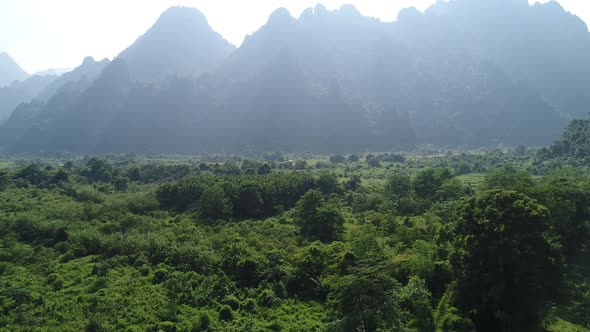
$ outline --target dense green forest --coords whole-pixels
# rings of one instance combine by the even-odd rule
[[[590,255],[588,248],[590,185],[588,169],[563,158],[549,157],[546,150],[538,151],[522,147],[512,150],[464,153],[424,151],[411,154],[359,154],[326,156],[273,153],[245,157],[221,155],[165,156],[108,155],[97,157],[50,156],[44,159],[5,157],[0,165],[0,331],[516,331],[586,331],[590,326]],[[571,140],[568,132],[558,144]]]
[[[423,10],[404,8],[392,23],[366,16],[350,4],[330,11],[320,4],[294,17],[286,8],[278,8],[259,29],[234,46],[212,28],[204,14],[195,8],[173,7],[162,13],[151,28],[111,60],[86,57],[80,66],[62,75],[28,74],[6,53],[0,53],[0,331],[129,331],[168,332],[216,331],[437,332],[590,332],[590,120],[586,119],[590,102],[590,35],[587,24],[554,1],[532,4],[527,0],[440,0]],[[130,30],[144,10],[129,5],[137,16],[127,26]],[[59,44],[82,47],[61,37]],[[71,29],[56,16],[51,21]],[[102,38],[116,30],[114,23]]]

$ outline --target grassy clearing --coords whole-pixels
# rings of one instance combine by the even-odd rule
[[[590,330],[583,327],[558,318],[555,323],[554,323],[548,327],[548,331],[551,332],[590,332]]]
[[[14,167],[15,166],[14,163],[6,161],[0,161],[0,170],[5,169],[9,169]]]

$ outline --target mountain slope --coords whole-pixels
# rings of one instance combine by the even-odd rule
[[[415,12],[416,22],[406,23],[407,11],[403,12],[397,23],[382,23],[374,19],[361,16],[352,6],[343,6],[340,10],[330,11],[319,5],[304,12],[300,19],[294,20],[286,10],[277,10],[260,30],[245,40],[244,44],[228,60],[221,75],[231,82],[248,79],[280,52],[288,52],[301,66],[302,70],[314,86],[325,88],[336,82],[345,95],[357,98],[365,103],[380,105],[386,109],[395,109],[408,114],[414,125],[420,143],[454,146],[487,146],[501,143],[538,145],[550,143],[559,133],[564,123],[556,110],[540,95],[525,84],[517,83],[499,66],[492,62],[475,56],[464,47],[446,48],[447,40],[413,32],[437,21],[435,17]]]
[[[560,112],[573,117],[579,117],[586,114],[590,96],[585,90],[590,83],[590,64],[587,60],[590,56],[590,34],[586,25],[582,20],[566,11],[555,1],[529,6],[527,0],[454,0],[452,1],[440,1],[421,14],[407,15],[401,14],[396,24],[396,36],[420,52],[431,52],[435,50],[434,54],[454,54],[462,52],[474,58],[494,63],[516,82],[522,82],[529,86]]]
[[[21,81],[25,79],[30,76],[25,71],[21,69],[15,61],[6,53],[2,52],[0,55],[0,87],[12,84],[15,81]]]
[[[590,120],[573,120],[568,126],[562,135],[562,136],[546,149],[542,149],[538,155],[543,159],[553,159],[555,158],[570,159],[574,161],[580,162],[584,165],[587,165],[587,161],[590,160]]]
[[[51,75],[60,76],[73,70],[70,68],[51,68],[35,73],[34,75],[44,76]]]
[[[439,2],[423,13],[413,9],[403,10],[395,23],[385,23],[363,16],[351,5],[330,12],[320,5],[306,11],[296,20],[284,9],[276,10],[261,29],[248,37],[240,48],[232,52],[232,47],[210,28],[201,12],[185,8],[173,8],[164,13],[149,31],[104,69],[96,80],[79,84],[43,102],[22,106],[0,131],[5,133],[0,143],[10,151],[137,152],[226,152],[279,150],[288,151],[377,151],[411,149],[417,144],[429,144],[441,147],[495,147],[499,145],[546,145],[558,137],[568,118],[578,114],[587,97],[580,92],[588,85],[584,58],[590,58],[590,48],[586,46],[590,33],[582,30],[579,20],[555,4],[529,6],[526,0],[455,0]],[[540,25],[546,20],[560,23],[552,29]],[[558,52],[553,49],[554,45],[564,48]]]
[[[133,78],[141,80],[157,80],[169,75],[196,76],[213,69],[227,56],[235,49],[210,27],[204,15],[196,9],[181,7],[173,7],[164,12],[153,26],[132,45],[121,53],[119,57],[128,63],[130,73]]]
[[[36,98],[43,101],[49,100],[52,96],[66,85],[78,85],[78,88],[94,81],[101,75],[103,70],[110,64],[110,60],[104,59],[100,61],[96,61],[91,57],[86,57],[83,61],[83,63],[75,69],[63,74],[39,94]]]
[[[38,76],[36,75],[22,81],[16,81],[12,84],[4,87],[0,87],[0,123],[6,121],[14,109],[20,104],[24,102],[29,102],[37,96],[57,79],[57,76]]]
[[[14,109],[21,103],[28,103],[35,99],[40,102],[44,102],[48,100],[62,89],[76,89],[80,90],[95,80],[106,66],[111,62],[106,59],[96,63],[91,57],[87,57],[79,67],[74,70],[60,76],[52,75],[35,75],[21,82],[15,82],[11,85],[6,87],[0,88],[0,123],[8,120]],[[21,110],[27,106],[23,106]]]

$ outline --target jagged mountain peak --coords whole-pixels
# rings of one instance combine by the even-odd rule
[[[313,12],[316,16],[327,14],[328,11],[325,6],[319,3],[314,7]]]
[[[339,12],[341,14],[352,17],[358,17],[362,16],[361,14],[355,6],[351,4],[345,4],[340,7]]]
[[[188,28],[193,29],[198,29],[198,28],[207,30],[210,29],[208,21],[206,17],[202,12],[195,8],[176,6],[170,8],[163,12],[155,23],[152,29],[184,29]]]
[[[82,65],[86,65],[91,64],[96,62],[94,58],[92,56],[88,56],[84,58]]]
[[[275,24],[288,23],[293,21],[294,19],[288,9],[281,7],[274,11],[270,16],[268,22],[268,24]]]
[[[186,7],[172,7],[164,12],[150,29],[133,44],[118,56],[128,64],[132,79],[151,81],[167,76],[198,76],[205,72],[212,70],[235,48],[210,27],[204,15],[198,9]]]
[[[30,75],[23,70],[13,59],[8,53],[2,52],[0,55],[0,87],[3,86],[12,84],[15,81],[21,81],[25,79],[30,76]]]
[[[396,21],[397,22],[403,22],[412,21],[420,18],[422,14],[421,10],[420,12],[416,7],[409,7],[403,9],[399,11]]]

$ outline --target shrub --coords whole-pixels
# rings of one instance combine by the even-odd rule
[[[232,308],[228,305],[223,305],[220,310],[219,313],[219,319],[223,321],[230,321],[234,319],[234,316]]]

